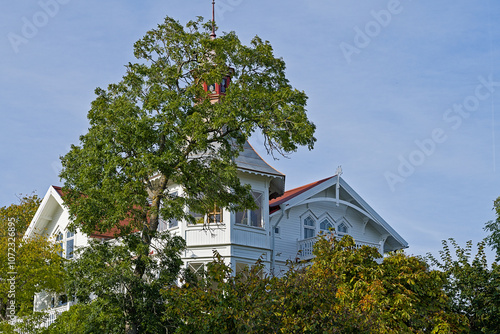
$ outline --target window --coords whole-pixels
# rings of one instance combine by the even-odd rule
[[[167,227],[167,222],[163,219],[164,218],[160,216],[158,220],[158,226],[157,230],[160,232],[165,230]]]
[[[66,258],[69,259],[73,258],[74,246],[74,233],[68,231],[66,234]]]
[[[212,223],[222,223],[223,215],[222,216],[222,211],[215,203],[213,211],[209,212],[207,218],[209,224]]]
[[[63,294],[64,295],[57,295],[52,297],[51,300],[50,304],[51,308],[60,307],[66,305],[67,305],[68,301],[67,295]]]
[[[338,225],[337,231],[340,233],[348,233],[348,227],[346,223],[344,222],[342,222],[342,223]]]
[[[169,220],[168,228],[169,226],[169,228],[173,228],[178,226],[178,220],[174,218],[173,218]]]
[[[262,213],[262,209],[263,193],[254,191],[251,191],[252,195],[255,202],[258,208],[254,210],[247,210],[236,213],[235,217],[235,222],[238,224],[263,228]]]
[[[226,77],[222,79],[221,86],[221,93],[225,93],[226,91],[227,84],[228,78]]]
[[[158,221],[158,231],[163,231],[167,229],[167,228],[170,229],[178,226],[178,220],[174,218],[171,219],[167,221],[160,215]],[[178,192],[174,192],[170,193],[166,196],[171,198],[169,199],[174,199],[178,197]],[[162,200],[161,205],[163,209],[164,201]]]
[[[333,231],[334,225],[326,218],[324,218],[320,223],[320,231],[324,233],[330,233],[332,229]]]
[[[66,305],[68,302],[68,300],[67,295],[63,294],[65,295],[60,295],[58,298],[58,303],[57,305],[58,307]]]
[[[61,232],[58,233],[56,237],[56,244],[59,246],[58,255],[65,258],[69,259],[73,258],[74,254],[74,236],[75,236],[74,232],[69,232],[69,231],[65,233],[66,237],[63,236],[65,235]]]
[[[188,262],[187,268],[196,278],[197,280],[201,280],[205,275],[205,270],[204,263],[202,263],[190,262],[189,264]]]
[[[173,228],[178,226],[178,220],[174,218],[173,218],[169,220],[168,224],[168,228]],[[177,191],[170,193],[170,197],[172,197],[174,199],[178,197],[178,193]]]
[[[63,252],[64,248],[63,239],[64,238],[62,233],[60,232],[59,232],[56,237],[56,243],[59,247],[58,254],[59,256],[63,257]]]
[[[196,223],[203,223],[204,216],[203,214],[192,211],[190,211],[189,214],[194,218]]]
[[[303,223],[304,231],[304,239],[311,238],[315,236],[316,234],[315,220],[310,216],[308,216],[304,219]]]
[[[209,224],[213,224],[222,223],[223,221],[223,212],[222,208],[221,208],[215,204],[213,210],[212,210],[206,215],[207,223]],[[195,224],[201,223],[202,224],[204,223],[205,215],[192,211],[188,212],[195,220]]]
[[[240,262],[236,262],[235,269],[235,273],[236,275],[240,275],[241,278],[245,280],[247,279],[250,272],[256,270],[256,265],[250,265],[246,263]],[[256,274],[261,278],[265,277],[264,276],[264,272],[263,267],[256,272]]]

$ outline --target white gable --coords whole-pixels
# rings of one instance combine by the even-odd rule
[[[337,235],[349,234],[354,238],[357,244],[375,247],[382,253],[408,247],[407,242],[347,184],[345,180],[338,176],[334,176],[304,186],[287,191],[283,196],[270,202],[270,217],[275,256],[272,261],[282,262],[297,258],[310,258],[312,254],[312,246],[316,240],[313,236],[322,231],[327,233],[328,227],[333,227]]]

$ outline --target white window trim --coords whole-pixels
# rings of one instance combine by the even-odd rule
[[[336,221],[327,213],[329,212],[326,212],[320,216],[319,217],[317,220],[317,224],[316,235],[317,235],[322,231],[326,232],[324,233],[329,233],[329,231],[327,230],[322,230],[320,224],[326,219],[332,226],[334,230],[334,231],[331,232],[334,233],[336,232]]]
[[[259,230],[263,230],[266,228],[265,219],[264,206],[265,206],[264,202],[265,198],[265,192],[260,190],[252,189],[251,192],[260,194],[260,226],[254,226],[247,223],[247,224],[237,222],[237,214],[241,212],[246,212],[247,221],[252,220],[251,215],[254,210],[248,209],[244,211],[238,211],[233,213],[234,221],[236,226],[243,226],[249,228],[257,229]]]
[[[316,237],[317,233],[318,229],[317,231],[318,220],[316,216],[311,210],[308,210],[300,216],[300,223],[301,221],[300,228],[300,234],[302,239],[310,239],[305,237],[305,227],[306,229],[304,222],[308,217],[311,217],[314,222],[314,231],[315,229],[314,236],[312,237]]]
[[[352,228],[352,226],[349,222],[344,216],[337,221],[335,223],[335,231],[337,235],[341,236],[349,234],[349,232]],[[339,230],[339,226],[341,225],[344,224],[347,228],[347,232],[342,232]]]
[[[70,259],[74,258],[74,254],[76,247],[76,234],[75,232],[71,232],[67,230],[62,231],[61,229],[57,228],[57,229],[53,235],[54,237],[54,241],[56,245],[60,244],[62,245],[61,250],[59,255],[65,259]],[[72,256],[68,257],[67,251],[68,241],[71,241],[69,240],[73,240],[73,247]],[[63,235],[62,236],[61,240],[57,240],[57,239],[59,235]],[[72,233],[73,234],[69,237],[68,238],[68,233]]]

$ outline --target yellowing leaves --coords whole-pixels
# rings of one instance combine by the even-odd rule
[[[63,287],[63,260],[57,253],[56,246],[44,237],[40,237],[24,240],[23,236],[41,201],[36,195],[20,197],[19,204],[13,204],[8,207],[0,207],[0,231],[6,231],[10,221],[15,221],[16,231],[15,240],[4,234],[0,236],[0,319],[6,320],[5,306],[9,300],[10,285],[5,279],[15,277],[15,289],[16,311],[17,315],[24,315],[32,312],[34,294],[43,290],[52,291],[61,291]],[[9,261],[8,257],[12,242],[15,242],[15,251],[13,255],[13,261]],[[10,275],[13,271],[16,275]]]

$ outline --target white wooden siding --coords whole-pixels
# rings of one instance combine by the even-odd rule
[[[369,223],[364,229],[364,217],[355,210],[348,208],[344,205],[337,206],[331,202],[316,202],[305,204],[292,208],[286,212],[279,225],[280,229],[279,235],[275,236],[275,252],[277,261],[295,260],[298,255],[297,241],[303,240],[303,231],[302,220],[310,214],[316,219],[316,228],[319,232],[319,219],[327,215],[334,220],[336,227],[343,217],[349,224],[348,234],[352,236],[355,240],[367,243],[378,244],[381,238],[380,233]],[[271,223],[274,225],[279,218],[279,214],[273,217]],[[324,195],[328,190],[319,193]]]

